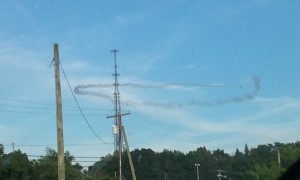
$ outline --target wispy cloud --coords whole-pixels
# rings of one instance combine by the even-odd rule
[[[138,109],[154,118],[161,119],[165,122],[175,124],[183,128],[182,134],[180,129],[174,134],[178,134],[178,140],[172,140],[172,137],[164,137],[166,141],[171,142],[179,147],[182,142],[179,138],[192,139],[192,142],[187,142],[192,146],[196,141],[185,131],[194,132],[195,136],[199,138],[200,142],[208,146],[214,147],[218,144],[223,147],[229,146],[225,144],[230,144],[229,148],[232,150],[237,147],[241,148],[244,144],[249,143],[257,144],[258,143],[265,143],[279,141],[292,141],[296,139],[290,138],[297,134],[299,125],[299,121],[298,118],[285,116],[286,119],[279,123],[274,122],[270,123],[263,123],[271,121],[280,114],[285,114],[286,111],[290,111],[289,105],[282,109],[269,112],[274,108],[267,109],[263,108],[254,114],[248,114],[240,115],[231,121],[230,119],[218,121],[208,118],[202,117],[198,115],[192,114],[188,111],[176,109],[177,111],[165,109],[145,108],[144,111],[141,107]],[[210,138],[205,139],[205,137],[209,137],[211,133],[214,134],[223,134],[221,138],[216,141]],[[284,99],[277,99],[278,103]],[[291,103],[296,104],[293,100]],[[247,118],[247,121],[242,120]],[[291,123],[286,123],[287,120]],[[201,131],[201,134],[197,133]],[[153,145],[155,147],[155,141]],[[240,137],[238,140],[237,136]]]
[[[132,24],[137,25],[135,24],[140,23],[144,21],[144,15],[141,13],[132,13],[130,14],[125,14],[127,15],[122,14],[122,15],[120,14],[115,16],[114,19],[114,23],[112,23],[118,26],[125,26],[134,25]]]

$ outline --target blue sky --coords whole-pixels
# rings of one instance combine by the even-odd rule
[[[117,58],[120,75],[119,84],[131,83],[131,86],[120,86],[122,111],[132,113],[123,119],[131,149],[142,148],[150,148],[156,151],[167,149],[185,152],[204,146],[211,150],[219,148],[231,154],[238,148],[242,151],[246,143],[251,147],[261,144],[277,142],[293,142],[299,140],[300,120],[300,60],[300,31],[299,15],[300,2],[294,1],[256,0],[250,1],[187,1],[183,0],[165,1],[57,1],[26,1],[3,0],[0,9],[0,78],[1,84],[0,107],[0,143],[5,144],[5,152],[11,152],[13,142],[16,149],[20,149],[30,155],[43,155],[47,146],[56,149],[56,127],[54,69],[51,65],[54,42],[59,44],[60,60],[71,86],[113,84],[113,55],[111,49],[120,49]],[[75,95],[88,121],[98,136],[108,144],[104,144],[95,137],[80,114],[62,72],[61,73],[65,149],[77,157],[99,157],[113,152],[112,120],[105,117],[113,113],[114,105],[108,100],[95,95],[104,94],[113,97],[113,87],[105,88],[87,88],[82,90],[90,92],[94,95]]]

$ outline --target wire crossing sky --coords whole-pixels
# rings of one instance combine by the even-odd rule
[[[75,0],[70,3],[62,1],[3,0],[0,7],[0,80],[1,84],[0,97],[0,143],[5,144],[5,152],[10,152],[14,148],[19,148],[27,154],[44,155],[46,147],[56,148],[55,86],[54,69],[49,65],[53,57],[53,43],[59,43],[60,61],[67,79],[61,77],[65,149],[76,157],[100,157],[113,152],[113,145],[105,142],[113,142],[112,127],[113,121],[105,117],[114,113],[113,99],[114,63],[112,49],[120,49],[117,55],[118,65],[120,98],[123,111],[131,114],[122,119],[125,127],[130,148],[150,148],[157,152],[166,149],[187,152],[204,145],[209,150],[222,149],[231,154],[238,148],[242,151],[246,143],[250,148],[256,145],[277,142],[292,142],[299,141],[300,113],[300,24],[300,1],[255,0],[251,1],[188,1],[184,0],[162,1],[135,0],[130,2],[116,1],[83,1]],[[84,166],[93,164],[86,162]]]

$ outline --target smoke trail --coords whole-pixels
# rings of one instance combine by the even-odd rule
[[[119,86],[124,87],[129,86],[139,88],[151,88],[156,89],[154,88],[161,89],[167,88],[186,87],[233,87],[233,85],[215,84],[200,84],[182,83],[176,83],[158,84],[148,84],[130,83],[120,83]],[[87,85],[80,85],[74,88],[84,89],[87,88],[107,88],[114,87],[114,84],[89,84]]]
[[[206,107],[219,106],[228,104],[233,103],[240,103],[245,101],[252,100],[256,97],[260,89],[260,79],[257,77],[253,77],[254,90],[253,91],[242,96],[236,96],[224,99],[214,101],[194,100],[191,101],[187,103],[183,104],[170,101],[166,103],[154,101],[149,101],[139,102],[139,103],[130,101],[124,102],[120,102],[124,105],[133,106],[151,106],[155,107],[172,108],[193,107],[191,106]],[[159,86],[155,85],[155,87],[162,87],[160,88],[166,87],[170,87],[170,84],[169,84]],[[142,88],[146,88],[149,86],[144,85],[141,85]],[[194,83],[191,87],[199,86],[200,84],[196,85]],[[139,85],[140,86],[139,84],[129,84],[135,86]],[[151,85],[149,85],[150,88],[154,87]],[[179,84],[183,86],[187,84]]]
[[[260,89],[260,79],[257,77],[253,77],[254,88],[253,92],[248,93],[243,96],[235,96],[230,98],[214,101],[204,101],[194,100],[189,103],[188,102],[188,106],[199,106],[204,107],[215,106],[227,104],[232,103],[240,103],[245,101],[252,100],[256,97]]]
[[[152,84],[148,85],[135,83],[122,83],[124,84],[119,84],[119,86],[130,86],[140,88],[156,88],[161,89],[170,88],[187,87],[228,87],[232,85],[215,84],[197,84],[181,83],[177,83],[159,84]]]
[[[182,108],[183,106],[182,104],[169,101],[168,103],[159,102],[155,101],[147,101],[139,102],[125,101],[121,101],[122,105],[135,106],[135,107],[144,106],[161,107],[170,109],[171,108]]]
[[[113,101],[113,98],[111,96],[101,93],[97,92],[85,91],[80,90],[83,89],[90,87],[100,87],[97,85],[78,85],[80,86],[76,86],[74,89],[75,94],[82,95],[87,95],[94,96],[106,99],[112,101]],[[107,87],[105,86],[107,85],[103,86],[103,87]]]
[[[253,79],[255,87],[254,94],[253,92],[254,97],[256,97],[261,87],[260,84],[260,79],[257,77],[253,77]]]
[[[172,108],[193,107],[191,106],[205,107],[218,106],[233,103],[240,103],[245,101],[252,100],[256,97],[260,89],[260,79],[257,77],[253,77],[254,90],[253,91],[241,96],[237,96],[231,97],[224,99],[212,101],[198,100],[193,100],[184,104],[179,103],[171,101],[167,102],[149,101],[138,102],[132,101],[121,101],[121,105],[132,106],[150,106],[155,107]],[[140,88],[155,88],[162,89],[174,87],[230,87],[234,87],[234,85],[210,84],[189,84],[181,83],[159,84],[155,84],[149,85],[134,83],[126,83],[122,84],[119,84],[119,86],[130,86]],[[74,93],[81,95],[88,95],[95,96],[109,100],[113,102],[115,100],[110,96],[102,93],[96,92],[86,91],[82,91],[82,89],[91,88],[106,88],[113,87],[115,84],[90,84],[86,85],[80,85],[74,88]]]
[[[89,84],[87,85],[80,85],[76,86],[74,90],[77,88],[78,89],[95,88],[98,88],[96,87],[103,88],[107,88],[112,87],[115,85],[113,84]]]

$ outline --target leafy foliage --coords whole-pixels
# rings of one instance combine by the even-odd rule
[[[150,180],[161,179],[184,180],[197,179],[197,176],[195,163],[200,163],[199,172],[200,179],[219,179],[216,175],[220,172],[224,179],[237,179],[246,180],[250,179],[257,180],[265,179],[272,180],[278,179],[292,163],[296,161],[300,156],[300,142],[286,144],[278,143],[263,145],[259,145],[255,148],[250,149],[246,143],[244,153],[237,148],[234,154],[230,155],[219,149],[212,151],[207,150],[205,147],[201,147],[194,151],[191,151],[186,154],[176,151],[165,150],[159,153],[148,149],[135,150],[131,152],[137,178],[137,179]],[[118,172],[118,160],[116,155],[111,155],[104,157],[88,169],[93,180],[94,179],[100,179],[105,177],[105,179],[114,179],[114,172]],[[127,156],[124,152],[122,164],[123,174],[126,179],[131,179],[131,174]],[[281,158],[280,157],[281,163],[278,162],[278,151],[280,152]]]
[[[57,179],[57,153],[54,149],[47,148],[46,151],[46,156],[44,156],[35,161],[34,166],[34,173],[35,179],[43,179],[48,180]],[[71,161],[74,161],[74,157],[69,154],[68,150],[65,154],[65,176],[66,180],[76,180],[76,179],[80,180],[81,178],[81,173],[82,167],[78,164],[73,165]]]
[[[184,180],[197,179],[197,173],[195,163],[200,164],[199,171],[200,179],[209,179],[213,180],[218,179],[222,174],[223,179],[258,180],[274,180],[279,178],[300,156],[300,142],[283,144],[277,142],[273,144],[259,145],[254,148],[250,148],[246,144],[243,152],[237,149],[234,154],[230,155],[219,149],[212,151],[206,149],[206,147],[200,147],[185,154],[179,151],[164,150],[161,152],[155,152],[150,149],[136,149],[131,152],[137,179],[142,180],[170,179],[175,180]],[[48,180],[57,179],[57,152],[49,148],[46,149],[46,155],[34,160],[28,160],[27,154],[21,152],[21,150],[17,150],[7,154],[4,151],[4,146],[0,144],[0,180],[36,180],[43,179]],[[65,172],[66,180],[112,180],[118,178],[118,154],[108,155],[102,158],[87,170],[83,170],[79,163],[74,164],[75,158],[67,151],[65,154]],[[122,165],[124,179],[131,179],[131,173],[126,153],[124,151]],[[280,151],[280,164],[277,160]]]
[[[7,180],[39,180],[41,179],[46,180],[50,180],[57,179],[57,154],[55,150],[48,148],[46,150],[46,155],[39,158],[40,159],[29,161],[28,156],[20,150],[14,151],[8,154],[4,154],[4,148],[0,145],[0,152],[3,151],[2,156],[0,153],[0,179]],[[78,164],[72,164],[74,157],[67,151],[65,154],[65,170],[66,168],[65,174],[66,180],[82,180],[82,167]]]
[[[29,161],[27,155],[23,153],[19,150],[15,151],[14,151],[8,154],[3,154],[3,156],[1,158],[1,170],[0,179],[8,179],[13,180],[22,179],[26,180],[29,179],[29,173],[31,170],[30,162]]]

